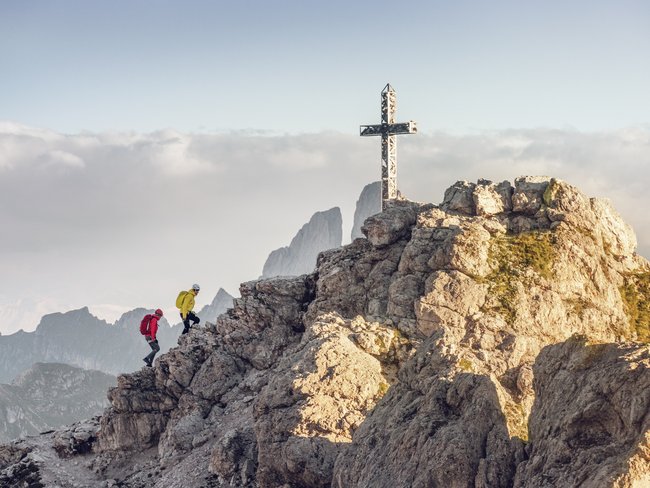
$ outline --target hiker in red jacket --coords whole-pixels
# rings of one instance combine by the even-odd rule
[[[157,309],[154,314],[147,314],[141,321],[140,331],[144,336],[152,350],[143,360],[149,368],[151,367],[155,356],[160,350],[160,348],[156,336],[158,328],[158,321],[163,315],[162,309]]]

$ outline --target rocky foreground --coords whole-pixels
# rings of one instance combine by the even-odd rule
[[[364,237],[347,246],[321,254],[315,272],[295,278],[263,280],[242,284],[240,300],[212,326],[181,337],[178,346],[157,360],[154,368],[118,377],[118,386],[109,391],[110,408],[99,418],[0,447],[0,486],[157,487],[636,487],[650,486],[650,263],[635,254],[636,236],[606,201],[588,198],[564,181],[526,177],[511,183],[459,182],[449,189],[440,206],[401,201],[365,222]]]

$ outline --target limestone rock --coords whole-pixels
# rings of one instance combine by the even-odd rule
[[[384,212],[372,216],[365,221],[361,229],[371,243],[376,247],[383,247],[392,244],[402,237],[407,236],[417,216],[417,206],[410,202],[402,201],[398,201]]]
[[[279,486],[286,483],[292,486],[330,486],[333,465],[342,443],[351,441],[351,434],[363,421],[366,415],[388,388],[390,380],[385,376],[380,361],[360,348],[350,336],[351,324],[334,315],[321,316],[306,332],[298,348],[279,365],[278,373],[255,402],[255,429],[258,442],[258,481],[265,486]],[[360,318],[355,323],[357,334],[370,330]]]
[[[530,454],[527,460],[518,465],[514,486],[531,488],[546,486],[650,486],[650,368],[650,347],[631,344],[591,344],[577,336],[561,344],[546,347],[537,358],[534,368],[536,398],[530,417]]]
[[[544,202],[543,197],[551,179],[547,177],[533,177],[527,176],[525,177],[520,177],[515,180],[515,189],[512,198],[513,211],[523,213],[529,215],[535,215]]]
[[[459,181],[451,187],[446,190],[444,195],[444,199],[440,207],[448,212],[456,212],[467,215],[475,215],[475,207],[473,195],[476,185],[465,181]]]
[[[514,466],[524,458],[523,443],[511,440],[494,383],[486,376],[475,374],[451,354],[444,338],[432,337],[423,344],[414,358],[400,371],[399,382],[392,387],[355,434],[352,442],[337,459],[333,476],[335,487],[358,486],[388,487],[461,486],[510,486],[514,473]]]
[[[481,180],[474,189],[472,196],[477,216],[490,216],[495,215],[512,210],[512,194],[513,190],[509,182],[505,181],[497,185],[485,180]]]
[[[99,424],[98,417],[73,424],[67,428],[57,431],[53,437],[53,448],[60,457],[70,457],[91,452],[99,431]]]

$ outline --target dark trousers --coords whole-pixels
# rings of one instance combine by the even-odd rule
[[[152,350],[149,354],[145,359],[147,362],[152,363],[156,354],[160,351],[160,348],[157,340],[153,340],[152,341],[151,336],[144,336]]]
[[[182,334],[184,334],[188,333],[190,328],[194,325],[198,324],[200,321],[199,317],[195,315],[192,311],[188,311],[186,318],[183,320],[184,328]],[[181,313],[181,317],[182,319],[182,315]],[[192,322],[192,324],[189,323]]]

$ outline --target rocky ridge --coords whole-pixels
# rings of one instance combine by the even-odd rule
[[[109,391],[111,406],[99,420],[0,448],[0,481],[14,487],[25,481],[59,486],[198,487],[356,487],[449,487],[646,486],[650,481],[650,352],[648,344],[650,264],[635,253],[635,234],[606,201],[589,198],[564,181],[543,177],[522,177],[511,183],[459,182],[448,189],[440,206],[398,200],[391,208],[366,220],[362,230],[367,238],[320,254],[315,272],[294,278],[261,280],[243,284],[234,305],[212,325],[181,337],[178,347],[156,360],[155,367],[119,377],[117,387]],[[60,466],[76,463],[69,470],[52,468],[53,451]]]

